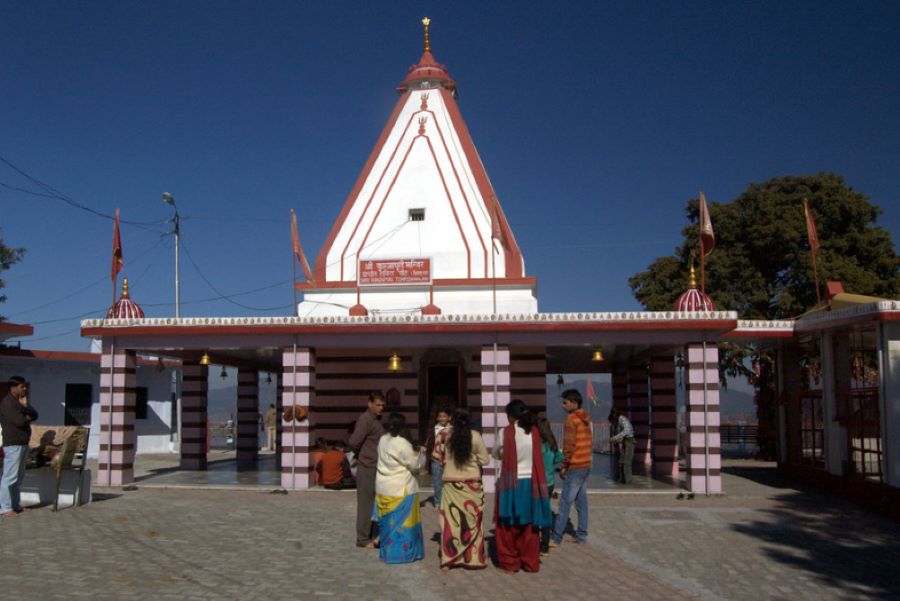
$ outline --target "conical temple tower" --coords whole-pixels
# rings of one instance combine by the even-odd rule
[[[299,316],[383,314],[536,313],[536,280],[525,276],[523,258],[457,105],[456,84],[445,67],[437,62],[431,52],[428,21],[426,17],[424,53],[397,88],[400,98],[344,205],[316,261],[313,281],[299,285],[305,296],[298,308]]]

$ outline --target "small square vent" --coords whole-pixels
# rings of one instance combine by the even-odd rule
[[[413,208],[409,210],[409,221],[425,221],[425,208]]]

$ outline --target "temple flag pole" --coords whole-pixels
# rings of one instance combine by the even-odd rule
[[[114,221],[114,232],[111,270],[112,288],[112,306],[115,306],[116,300],[116,293],[117,277],[123,266],[123,254],[120,233],[120,216],[119,209],[116,207]]]
[[[808,237],[808,241],[812,257],[817,305],[821,302],[819,281],[817,267],[817,257],[820,245],[817,233],[817,229],[809,206],[808,199],[803,197],[803,207]]]
[[[705,296],[705,263],[704,258],[713,250],[715,243],[715,237],[704,193],[701,191],[699,195],[699,207],[700,247],[701,291]]]

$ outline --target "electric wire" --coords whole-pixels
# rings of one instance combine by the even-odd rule
[[[44,196],[48,198],[59,200],[68,204],[73,207],[87,212],[108,220],[113,220],[114,216],[98,211],[79,202],[33,176],[14,164],[5,157],[0,156],[0,161],[25,178],[42,189],[47,194],[43,194],[3,184],[5,188],[38,196]],[[120,223],[132,225],[155,231],[145,226],[157,226],[165,223],[169,220],[163,220],[148,222],[142,222],[120,219]]]
[[[73,297],[108,280],[108,276],[104,276],[66,295],[45,303],[41,305],[20,311],[9,316],[16,317],[42,309]],[[151,252],[161,245],[163,239],[160,239],[141,253],[135,258],[126,262],[124,266],[132,266],[138,262]],[[143,273],[153,264],[151,262]]]
[[[221,296],[221,299],[234,305],[248,310],[261,311],[273,311],[291,307],[293,305],[284,305],[272,307],[256,307],[240,303],[231,299],[230,296],[223,293],[211,283],[199,267],[193,258],[186,244],[182,240],[182,246],[186,255],[196,271],[203,281],[217,294]]]

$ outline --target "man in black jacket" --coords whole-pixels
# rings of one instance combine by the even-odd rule
[[[20,376],[11,376],[8,382],[9,392],[0,402],[0,430],[2,430],[4,458],[2,476],[0,480],[0,513],[4,517],[14,517],[23,511],[20,501],[20,491],[25,472],[25,466],[31,432],[30,424],[38,418],[38,412],[28,404],[28,382]]]

